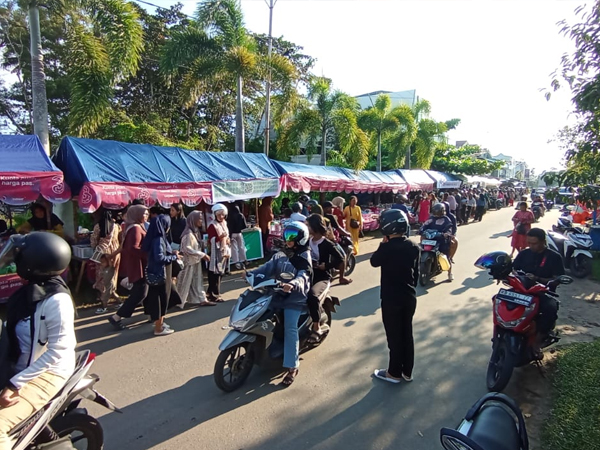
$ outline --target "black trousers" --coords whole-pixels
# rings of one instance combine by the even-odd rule
[[[462,223],[468,223],[468,222],[470,218],[470,207],[464,206],[463,206],[460,211],[461,213],[461,217]]]
[[[399,378],[403,375],[411,377],[414,365],[414,343],[412,329],[412,322],[416,307],[417,300],[415,296],[411,294],[405,295],[400,294],[399,297],[391,299],[382,299],[382,314],[389,350],[389,358],[388,373],[394,377]]]
[[[209,297],[213,297],[215,298],[220,297],[220,289],[221,285],[222,275],[208,270],[208,286],[207,293]]]
[[[477,206],[476,208],[475,215],[475,220],[481,221],[483,216],[485,213],[485,207],[481,206]]]
[[[132,289],[130,290],[130,294],[116,314],[122,318],[127,318],[131,317],[134,311],[139,304],[145,300],[148,294],[148,289],[149,287],[145,280],[146,279],[141,279],[134,283]]]
[[[310,315],[313,322],[320,323],[320,303],[319,298],[327,288],[329,284],[328,280],[323,280],[313,284],[308,294],[307,303]]]
[[[167,294],[167,290],[166,283],[158,286],[149,286],[148,295],[146,301],[146,312],[149,314],[152,321],[156,321],[165,316],[168,308],[169,297]]]
[[[540,298],[540,303],[538,315],[536,319],[538,333],[546,334],[554,329],[558,315],[558,305],[557,300],[549,296],[543,295]]]

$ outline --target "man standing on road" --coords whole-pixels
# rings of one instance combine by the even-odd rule
[[[539,228],[532,228],[527,234],[527,243],[529,247],[518,254],[513,263],[513,269],[524,271],[531,280],[539,283],[546,284],[550,281],[565,273],[561,256],[556,252],[548,248],[546,242],[546,234],[544,230]],[[540,297],[540,306],[537,321],[538,332],[542,335],[546,334],[553,330],[556,321],[558,317],[558,303],[554,298],[545,295]]]
[[[382,316],[389,349],[389,362],[388,369],[375,370],[374,376],[385,381],[396,384],[403,380],[412,382],[412,374],[414,363],[414,343],[412,329],[412,322],[416,307],[416,287],[419,276],[418,272],[420,255],[419,246],[405,237],[409,228],[408,218],[401,210],[391,209],[382,213],[380,219],[381,231],[384,236],[383,240],[376,252],[372,256],[370,262],[373,267],[381,267],[381,300]]]

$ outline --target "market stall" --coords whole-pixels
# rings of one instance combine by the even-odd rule
[[[166,207],[180,201],[189,206],[195,206],[204,201],[209,204],[278,195],[280,190],[279,183],[279,174],[269,159],[263,154],[193,151],[179,148],[65,137],[62,141],[54,160],[58,167],[62,169],[69,184],[78,198],[79,207],[85,212],[93,212],[102,205],[110,209],[121,209],[137,198],[149,205],[157,202]]]
[[[272,161],[274,166],[278,169],[281,179],[281,191],[304,192],[334,192],[359,193],[404,192],[408,190],[408,183],[394,171],[383,172],[359,171],[337,167],[299,164],[276,161]]]
[[[437,189],[456,189],[461,186],[462,182],[459,178],[450,174],[443,172],[439,172],[431,170],[427,170],[426,173],[435,181]]]
[[[499,180],[481,176],[476,175],[472,176],[467,176],[467,181],[470,186],[483,188],[488,187],[498,187],[503,183]]]
[[[50,160],[37,136],[29,135],[0,135],[0,188],[0,203],[11,206],[23,206],[35,202],[41,197],[52,203],[63,203],[69,200],[71,196],[69,188],[64,181],[63,174]],[[17,268],[2,268],[0,275],[0,303],[4,302],[13,293],[23,285],[23,281],[15,272]],[[0,250],[5,241],[0,238]]]
[[[417,169],[408,170],[406,169],[399,169],[395,171],[408,183],[410,191],[416,191],[420,190],[426,192],[430,192],[434,189],[435,181],[431,176],[429,176],[425,170]]]

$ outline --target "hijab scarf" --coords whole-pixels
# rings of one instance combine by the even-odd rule
[[[200,230],[195,224],[198,220],[202,218],[202,211],[193,211],[187,216],[186,221],[186,226],[181,236],[181,238],[189,234],[193,234],[197,240],[201,240],[200,234]]]
[[[162,214],[152,219],[148,230],[142,242],[142,250],[149,254],[152,247],[152,242],[157,238],[161,238],[165,244],[167,252],[171,254],[172,250],[168,241],[167,232],[171,224],[171,220],[169,216]]]
[[[115,224],[113,217],[112,212],[108,210],[105,210],[99,222],[100,234],[100,238],[104,238],[111,235]]]

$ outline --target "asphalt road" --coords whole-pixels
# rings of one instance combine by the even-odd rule
[[[232,304],[244,285],[230,279],[225,282],[227,302],[214,307],[180,312],[170,315],[167,322],[177,331],[172,336],[155,338],[141,311],[130,320],[131,329],[114,332],[103,316],[94,316],[92,310],[83,312],[76,323],[80,348],[88,348],[99,354],[92,370],[102,377],[97,389],[122,408],[124,414],[111,413],[86,401],[89,411],[100,419],[105,431],[105,449],[250,450],[318,450],[351,449],[379,450],[396,449],[426,450],[439,448],[439,429],[444,426],[455,426],[470,406],[485,392],[485,372],[489,356],[492,324],[490,298],[498,289],[485,273],[472,266],[481,253],[494,250],[509,250],[512,209],[487,212],[482,222],[458,228],[460,245],[456,258],[455,281],[449,284],[443,275],[425,289],[420,289],[414,324],[416,351],[415,382],[390,385],[372,377],[373,369],[387,367],[387,349],[379,309],[379,272],[369,266],[369,256],[377,247],[379,239],[362,241],[353,285],[333,287],[333,294],[342,299],[342,305],[334,316],[331,335],[320,348],[302,355],[300,375],[288,390],[280,387],[281,373],[275,370],[254,369],[246,385],[234,394],[223,394],[213,383],[212,372]],[[559,214],[555,209],[542,219],[541,226],[548,229]]]

